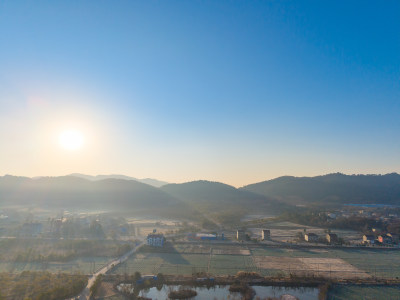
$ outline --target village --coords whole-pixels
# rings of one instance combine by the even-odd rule
[[[364,234],[356,246],[374,246],[394,247],[399,246],[399,235],[390,233],[378,233],[377,229],[372,229],[373,234]],[[336,234],[329,232],[322,236],[312,232],[306,232],[303,234],[299,233],[298,242],[305,242],[312,243],[312,245],[322,245],[345,246],[345,241]],[[236,241],[245,242],[256,242],[254,243],[272,241],[271,236],[271,230],[267,229],[261,229],[261,238],[252,238],[244,229],[238,229],[236,232]],[[219,234],[215,233],[190,233],[186,236],[188,241],[228,241],[225,237],[224,233]],[[165,238],[163,234],[153,232],[147,235],[147,245],[158,247],[162,247],[165,242]],[[303,244],[305,247],[307,244]],[[350,247],[350,244],[346,245]]]
[[[214,223],[214,228],[202,227],[210,222],[192,222],[154,217],[133,216],[123,217],[110,213],[84,212],[34,213],[30,212],[15,214],[12,210],[2,211],[0,223],[3,254],[0,268],[6,272],[41,271],[74,273],[78,272],[88,275],[104,273],[105,278],[99,286],[96,296],[101,298],[126,294],[127,289],[132,290],[132,285],[124,286],[124,277],[140,273],[140,280],[153,282],[160,274],[172,284],[178,280],[188,281],[215,278],[216,282],[230,283],[239,272],[246,272],[280,282],[287,282],[296,278],[323,278],[335,281],[375,283],[386,279],[395,282],[400,275],[400,250],[398,233],[387,231],[387,224],[398,222],[397,215],[385,213],[381,208],[356,209],[345,207],[339,211],[333,210],[311,214],[323,220],[335,220],[367,218],[382,227],[371,227],[361,231],[343,228],[333,229],[287,221],[278,216],[250,215],[240,220],[237,227]],[[120,288],[115,287],[116,282],[121,283]]]

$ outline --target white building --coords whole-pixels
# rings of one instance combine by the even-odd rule
[[[148,234],[147,239],[147,245],[158,247],[162,247],[164,245],[165,239],[163,234],[159,234],[151,233],[152,234]]]
[[[240,229],[238,230],[237,231],[237,240],[246,240],[246,238],[245,231]]]
[[[306,233],[304,236],[305,241],[312,242],[317,242],[318,240],[318,235],[317,235],[313,233]]]
[[[270,231],[271,230],[263,229],[262,232],[262,240],[265,240],[270,239],[271,234]]]

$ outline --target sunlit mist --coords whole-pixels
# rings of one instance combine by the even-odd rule
[[[59,136],[59,143],[62,148],[68,150],[75,151],[83,147],[84,141],[84,137],[83,135],[80,131],[76,130],[67,130],[62,132]]]

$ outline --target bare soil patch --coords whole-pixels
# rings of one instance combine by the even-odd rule
[[[200,245],[193,246],[191,245],[179,250],[179,252],[185,254],[210,254],[211,250],[212,249],[208,246]]]
[[[213,248],[212,250],[212,254],[217,255],[251,255],[251,254],[250,250],[246,249],[230,247],[225,247],[227,248]]]
[[[113,282],[102,282],[97,293],[97,296],[101,298],[104,298],[113,296],[117,294],[113,287]]]

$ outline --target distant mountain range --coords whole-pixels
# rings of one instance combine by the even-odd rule
[[[88,180],[95,181],[106,179],[116,179],[133,180],[150,185],[156,187],[160,187],[167,184],[169,183],[155,179],[149,178],[139,179],[137,178],[124,175],[110,174],[112,175],[97,175],[95,176],[77,173],[73,173],[66,176],[71,176],[83,178]]]
[[[158,188],[123,175],[109,175],[91,176],[79,174],[74,174],[70,176],[31,178],[6,175],[0,178],[0,206],[20,205],[31,207],[100,210],[108,210],[126,212],[144,212],[160,215],[192,217],[199,213],[213,213],[233,211],[240,213],[267,213],[299,204],[315,205],[356,203],[363,204],[391,204],[400,205],[400,175],[395,173],[383,175],[346,175],[337,173],[322,176],[310,177],[294,177],[286,176],[245,186],[239,189],[219,182],[197,181],[179,184],[165,184]]]
[[[326,203],[331,204],[357,203],[362,204],[393,204],[400,205],[400,175],[396,173],[381,175],[347,175],[339,173],[313,177],[298,177],[286,176],[266,181],[248,185],[240,189],[274,198],[283,202],[291,204],[322,204]]]
[[[2,205],[13,206],[22,205],[28,207],[38,207],[46,209],[57,209],[61,208],[75,210],[90,210],[94,211],[104,210],[124,212],[150,212],[154,214],[187,212],[192,209],[179,200],[159,189],[150,185],[133,180],[118,179],[112,178],[97,180],[94,181],[74,176],[48,177],[43,177],[34,179],[25,177],[6,176],[0,177],[0,197]]]

